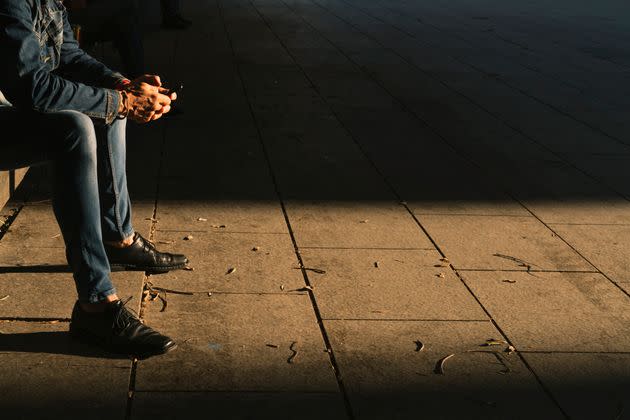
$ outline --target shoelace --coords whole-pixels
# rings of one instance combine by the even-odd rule
[[[129,325],[130,321],[134,321],[141,322],[134,311],[126,307],[126,304],[134,297],[130,295],[130,297],[123,301],[119,307],[119,309],[114,318],[114,324],[116,328],[122,330]]]

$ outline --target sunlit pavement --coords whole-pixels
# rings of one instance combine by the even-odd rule
[[[183,6],[195,25],[186,32],[149,31],[146,42],[151,71],[162,75],[166,83],[185,82],[178,115],[147,127],[129,126],[128,168],[136,228],[161,248],[188,254],[191,269],[148,277],[140,273],[113,273],[121,296],[128,296],[146,323],[177,339],[180,348],[166,356],[135,362],[71,342],[66,333],[75,291],[40,167],[32,170],[19,195],[2,212],[12,222],[0,245],[0,418],[207,419],[625,419],[630,413],[630,11],[620,2],[604,1],[596,7],[568,0],[509,5],[505,1],[303,0],[188,0]],[[108,45],[97,52],[116,63]]]

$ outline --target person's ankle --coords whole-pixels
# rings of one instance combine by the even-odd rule
[[[132,245],[134,241],[134,235],[132,235],[127,238],[123,240],[119,241],[104,241],[104,243],[112,247],[123,249]]]
[[[104,312],[111,303],[119,300],[118,296],[115,294],[109,295],[103,300],[96,303],[80,303],[81,308],[84,312],[93,313],[100,313]]]

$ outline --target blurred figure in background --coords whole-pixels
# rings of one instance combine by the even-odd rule
[[[182,17],[181,12],[181,4],[180,0],[161,0],[162,22],[162,26],[167,29],[185,29],[189,27],[193,22]]]
[[[143,36],[140,15],[140,8],[138,0],[65,0],[64,3],[69,12],[70,20],[73,24],[78,24],[83,28],[80,41],[82,48],[87,49],[96,42],[112,41],[115,47],[120,54],[124,73],[133,78],[139,77],[145,73]]]

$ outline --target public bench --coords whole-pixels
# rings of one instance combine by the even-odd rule
[[[7,171],[0,171],[0,209],[2,209],[5,205],[11,196],[22,181],[28,170],[28,168],[20,168],[22,169]]]

